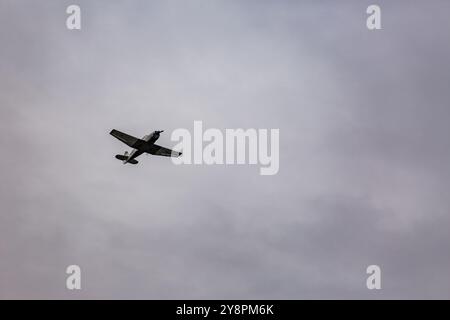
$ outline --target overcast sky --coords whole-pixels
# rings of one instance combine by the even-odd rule
[[[450,79],[450,1],[377,1],[382,10],[382,30],[370,31],[366,28],[366,9],[373,1],[162,1],[76,1],[81,8],[82,30],[66,30],[66,8],[72,1],[0,1],[0,176],[0,298],[63,298],[213,299],[396,298],[450,298],[450,125]],[[128,148],[108,134],[112,127],[139,137],[164,128],[159,143],[171,148],[170,132],[178,127],[192,130],[194,120],[202,120],[204,128],[280,128],[280,170],[276,176],[261,176],[257,165],[176,166],[167,158],[141,155],[138,166],[124,165],[113,157]],[[82,269],[82,291],[67,291],[65,268],[74,263]],[[366,289],[366,268],[373,263],[382,269],[382,290]]]

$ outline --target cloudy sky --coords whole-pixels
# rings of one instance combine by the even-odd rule
[[[382,30],[370,31],[366,28],[366,8],[372,1],[199,1],[76,1],[81,8],[82,30],[66,30],[66,11],[71,1],[32,1],[0,0],[0,174],[0,298],[80,298],[195,299],[426,298],[450,298],[450,125],[450,55],[448,1],[378,1],[382,11]],[[280,128],[280,170],[276,176],[261,176],[257,165],[176,166],[166,157],[141,156],[139,166],[123,165],[113,157],[128,148],[108,134],[112,127],[140,137],[154,130],[166,130],[158,142],[171,147],[170,132],[177,128],[193,129],[193,120],[202,120],[205,128]],[[67,291],[65,268],[74,263],[82,268],[82,290]],[[382,290],[366,289],[366,268],[373,263],[382,269]]]

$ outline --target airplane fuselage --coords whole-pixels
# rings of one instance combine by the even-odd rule
[[[122,162],[125,164],[129,162],[137,157],[143,153],[148,151],[153,144],[159,139],[161,131],[155,131],[150,134],[143,137],[142,140],[146,142],[146,143],[137,147],[132,149],[131,153],[128,154],[127,151],[125,154],[129,156]]]

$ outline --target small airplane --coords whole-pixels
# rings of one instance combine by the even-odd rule
[[[135,158],[144,153],[155,155],[171,157],[177,157],[182,155],[182,153],[165,148],[155,144],[156,140],[159,140],[160,135],[164,130],[159,131],[155,131],[150,134],[145,136],[141,139],[134,137],[114,129],[110,133],[110,134],[127,145],[133,149],[129,154],[126,150],[123,155],[117,154],[115,158],[122,160],[124,164],[128,163],[133,164],[137,164],[138,162]]]

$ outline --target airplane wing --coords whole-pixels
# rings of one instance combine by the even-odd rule
[[[181,156],[182,153],[180,152],[174,151],[170,149],[165,148],[155,144],[153,144],[151,149],[149,153],[153,155],[155,155],[171,157],[171,156],[176,157]]]
[[[145,143],[145,141],[132,136],[124,133],[114,129],[109,133],[116,138],[129,146],[129,147],[136,148],[140,145],[144,143]]]

